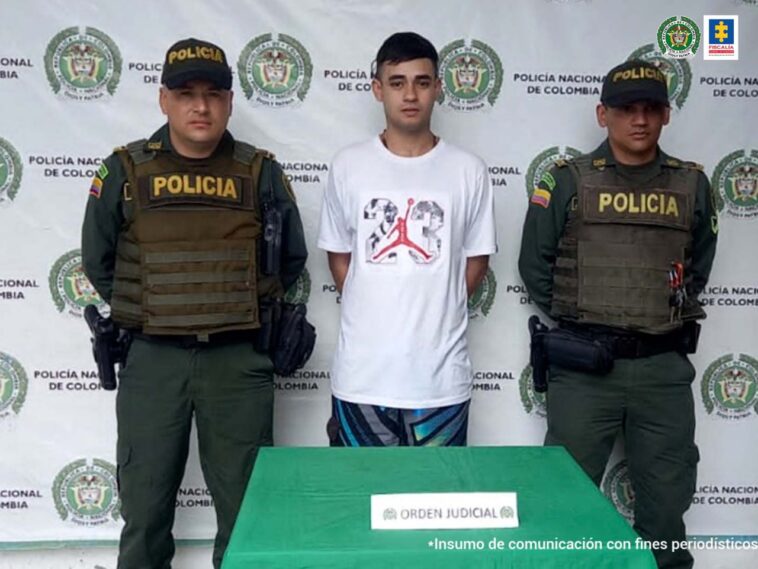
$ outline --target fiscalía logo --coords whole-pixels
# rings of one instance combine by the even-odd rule
[[[703,20],[703,29],[707,39],[706,45],[703,54],[704,60],[730,60],[734,61],[739,59],[739,19],[737,15],[717,16],[719,15],[704,15]]]
[[[488,316],[494,303],[497,289],[497,283],[494,272],[489,267],[484,278],[473,294],[468,300],[468,310],[469,318],[472,319],[482,316]]]
[[[706,369],[701,382],[701,392],[705,409],[710,415],[715,411],[718,416],[727,419],[741,419],[758,412],[758,360],[742,353],[736,358],[730,354],[721,357],[715,361]]]
[[[692,20],[686,17],[677,17],[676,16],[667,19],[659,26],[657,36],[658,45],[662,54],[678,59],[691,57],[695,55],[700,43],[700,30],[697,24]]]
[[[105,304],[86,276],[83,270],[81,252],[78,248],[61,256],[52,267],[49,277],[49,285],[53,300],[59,312],[63,312],[64,308],[68,308],[68,312],[75,316],[82,316],[84,308],[90,304],[95,304],[101,309]]]
[[[660,51],[656,50],[654,44],[648,44],[639,48],[630,54],[627,60],[640,59],[648,62],[659,68],[665,74],[668,90],[669,100],[676,108],[681,109],[688,95],[692,81],[692,73],[689,63],[683,59],[672,59],[663,55]]]
[[[18,415],[25,400],[28,386],[28,379],[25,370],[18,361],[7,353],[0,352],[0,418],[13,414]]]
[[[77,100],[94,100],[102,97],[107,93],[113,95],[120,79],[122,64],[121,56],[118,48],[108,35],[97,29],[90,27],[83,28],[70,27],[55,35],[47,46],[44,61],[48,80],[54,93],[62,91],[65,96]]]
[[[310,296],[311,288],[311,278],[307,269],[303,269],[302,273],[298,277],[295,283],[289,287],[285,294],[284,299],[285,302],[293,304],[307,304]]]
[[[553,146],[544,150],[535,157],[529,165],[525,179],[527,194],[531,199],[532,194],[540,181],[545,174],[549,174],[550,169],[556,160],[565,160],[578,157],[582,154],[580,150],[567,146],[562,149],[557,146]]]
[[[20,184],[23,170],[22,163],[20,156],[11,143],[0,136],[0,203],[13,200],[17,194]]]
[[[612,467],[606,474],[601,485],[603,492],[606,496],[613,504],[618,512],[632,524],[634,520],[634,507],[635,497],[629,474],[627,460],[621,460]]]
[[[495,104],[501,89],[503,78],[503,68],[498,54],[488,45],[478,40],[467,41],[460,39],[449,44],[440,51],[439,59],[440,63],[439,72],[442,84],[442,89],[437,103],[444,104],[456,110],[467,111],[475,111]]]
[[[276,35],[269,33],[254,38],[244,48],[238,60],[238,73],[243,91],[247,98],[260,105],[280,107],[304,100],[310,86],[313,68],[309,54],[303,45],[293,37],[283,34]]]
[[[750,218],[758,215],[758,150],[737,150],[724,157],[715,168],[711,183],[715,191],[716,205],[720,212],[725,209],[732,216],[742,218]]]
[[[519,379],[519,389],[520,397],[523,407],[527,414],[532,414],[543,418],[547,416],[546,401],[546,397],[545,393],[539,393],[534,390],[533,379],[533,370],[531,365],[527,365],[523,370]]]
[[[80,459],[70,463],[61,470],[54,480],[52,491],[56,508],[61,519],[65,521],[71,516],[70,521],[78,525],[89,526],[101,525],[111,520],[118,520],[120,513],[120,503],[118,492],[115,466],[106,461],[95,458],[90,461]]]

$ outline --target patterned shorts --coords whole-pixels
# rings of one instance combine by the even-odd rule
[[[467,442],[468,415],[470,401],[443,407],[416,409],[404,409],[346,402],[332,396],[332,415],[327,426],[331,446],[465,446]]]

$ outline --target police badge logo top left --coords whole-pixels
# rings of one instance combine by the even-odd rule
[[[85,274],[82,265],[81,250],[77,249],[64,254],[56,261],[51,269],[49,277],[50,291],[57,309],[60,312],[66,311],[73,316],[81,317],[86,306],[90,304],[95,304],[102,313],[105,304]]]
[[[733,217],[746,219],[758,217],[758,150],[752,149],[742,149],[733,151],[721,159],[714,170],[711,182],[715,192],[716,206],[719,211],[724,211]]]
[[[442,84],[442,89],[437,103],[459,111],[476,111],[494,106],[501,90],[503,79],[503,67],[498,53],[488,45],[476,39],[472,40],[459,39],[443,47],[439,54],[439,74]]]
[[[0,351],[0,419],[12,415],[14,416],[19,414],[26,398],[28,386],[28,379],[25,371],[18,360],[9,354]]]
[[[293,304],[307,304],[310,297],[311,287],[311,278],[307,269],[303,269],[302,273],[298,277],[295,283],[285,292],[284,301],[285,302]]]
[[[91,101],[114,95],[120,79],[122,67],[122,59],[118,47],[108,35],[94,27],[70,27],[60,32],[52,38],[46,48],[44,60],[47,78],[54,93],[72,100]]]
[[[52,493],[56,509],[61,519],[82,526],[98,526],[120,518],[120,505],[115,466],[108,462],[97,458],[90,459],[79,459],[65,466],[58,474],[53,482]]]
[[[538,392],[534,390],[533,377],[533,370],[531,365],[527,365],[522,371],[519,380],[519,392],[522,405],[526,413],[543,419],[547,416],[546,401],[546,396],[544,392]]]
[[[488,316],[494,303],[497,289],[497,282],[494,272],[489,267],[484,278],[473,294],[468,300],[467,306],[468,310],[469,318],[474,319],[480,316]]]
[[[8,203],[14,200],[18,192],[22,178],[23,166],[20,155],[10,142],[0,136],[0,204]]]
[[[622,460],[608,470],[601,484],[602,491],[608,497],[615,507],[618,512],[630,523],[634,523],[634,509],[635,497],[629,473],[628,464],[627,460]]]
[[[308,51],[298,40],[289,35],[268,33],[254,38],[245,46],[238,60],[238,74],[242,89],[245,95],[254,105],[280,108],[304,101],[310,87],[313,67]]]
[[[675,17],[667,18],[659,27],[657,34],[657,40],[661,53],[665,56],[676,58],[688,58],[695,55],[699,46],[701,36],[699,27],[693,20],[687,17]]]
[[[758,413],[758,360],[746,354],[727,354],[712,362],[704,373],[701,382],[701,393],[704,407],[709,415],[713,413],[723,419],[732,420],[748,418]]]

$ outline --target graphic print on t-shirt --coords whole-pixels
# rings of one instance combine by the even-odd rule
[[[384,198],[374,198],[364,207],[363,220],[378,220],[366,241],[366,262],[378,264],[397,262],[398,254],[405,250],[417,264],[431,264],[439,258],[443,242],[436,232],[444,225],[444,210],[434,201],[423,201],[417,202],[412,198],[408,198],[404,216],[399,216],[399,208],[391,200]]]

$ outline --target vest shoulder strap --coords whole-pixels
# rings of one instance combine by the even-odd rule
[[[126,151],[135,165],[139,165],[147,162],[153,159],[155,155],[155,151],[147,151],[145,148],[147,141],[146,139],[140,139],[129,143],[124,147],[120,147],[114,150],[116,153]]]
[[[239,141],[235,141],[234,145],[233,158],[239,162],[246,165],[252,165],[257,155],[259,155],[263,158],[267,158],[270,160],[274,160],[275,158],[274,154],[264,149],[257,148],[247,143]]]

